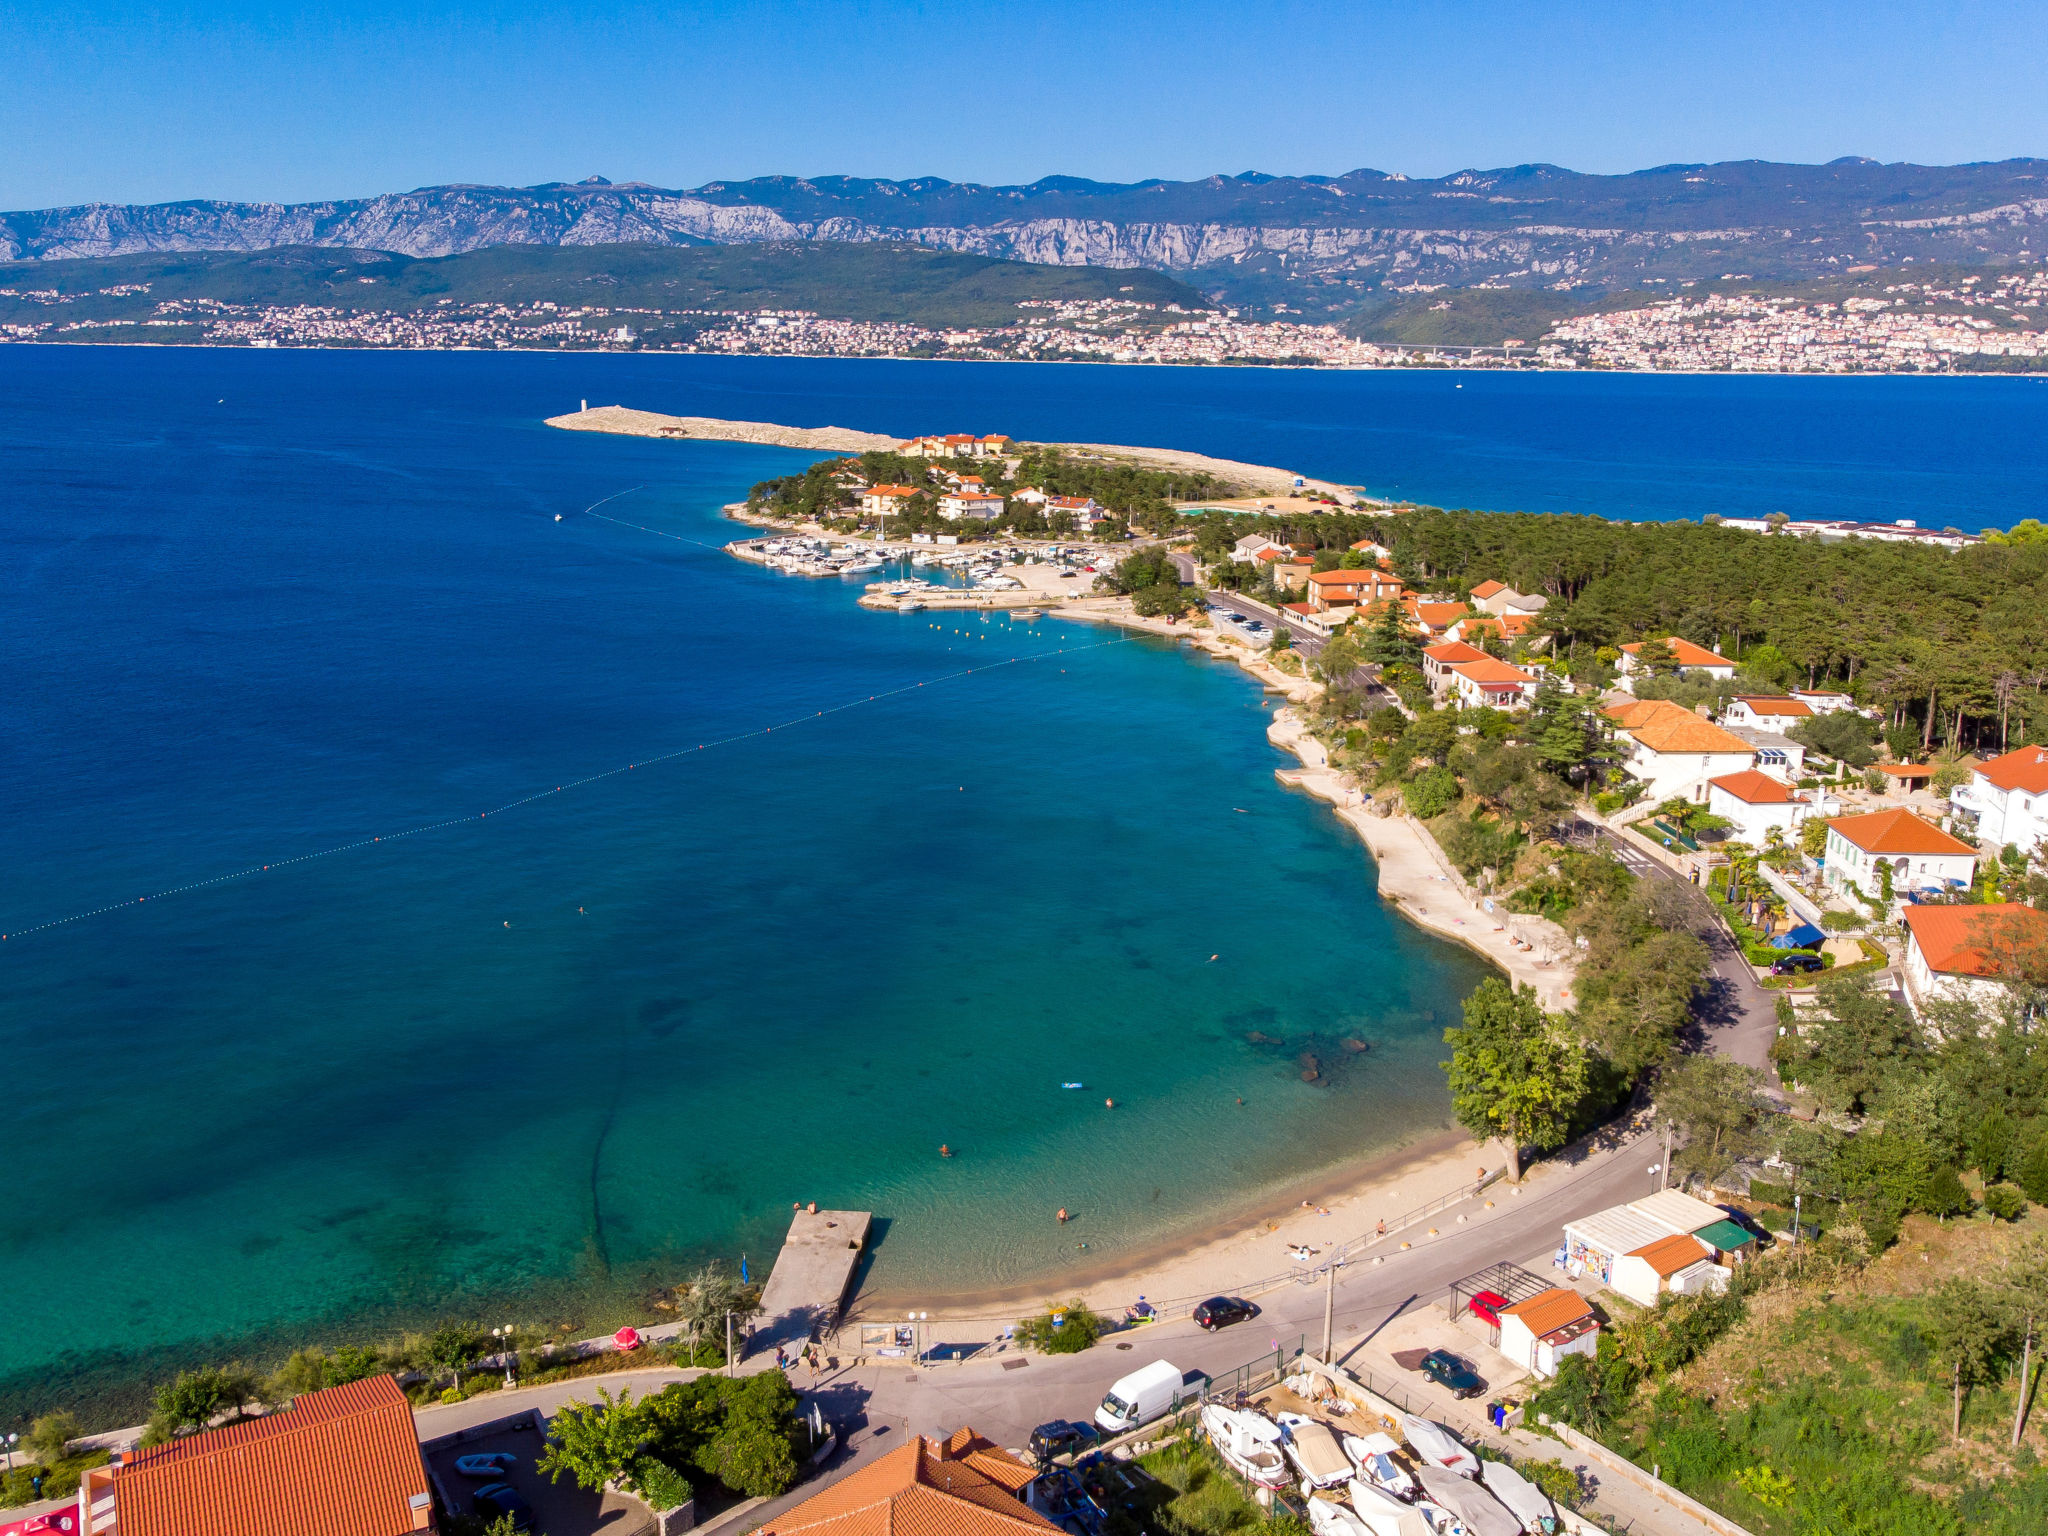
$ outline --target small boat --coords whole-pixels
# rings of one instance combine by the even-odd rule
[[[1281,1427],[1254,1411],[1233,1409],[1216,1402],[1203,1405],[1200,1416],[1204,1431],[1226,1463],[1241,1476],[1262,1487],[1278,1490],[1291,1481],[1280,1445]]]
[[[1425,1467],[1434,1467],[1450,1471],[1462,1478],[1474,1479],[1478,1476],[1478,1459],[1441,1425],[1414,1415],[1403,1415],[1400,1422],[1404,1436]]]
[[[563,520],[563,514],[554,514],[554,522],[559,522]]]
[[[1412,1475],[1396,1458],[1399,1447],[1391,1436],[1376,1432],[1365,1436],[1348,1435],[1342,1436],[1342,1447],[1355,1466],[1361,1479],[1400,1500],[1412,1501],[1420,1491]]]
[[[1348,1490],[1353,1510],[1373,1536],[1439,1536],[1419,1507],[1405,1503],[1368,1483],[1353,1479]]]
[[[1463,1527],[1467,1536],[1522,1536],[1522,1521],[1476,1481],[1435,1466],[1422,1466],[1418,1473],[1428,1500],[1449,1510]]]
[[[1331,1499],[1309,1495],[1306,1505],[1310,1527],[1316,1536],[1375,1536],[1374,1529],[1360,1518],[1349,1508]]]
[[[1286,1436],[1282,1448],[1302,1474],[1306,1485],[1316,1488],[1331,1488],[1344,1485],[1352,1479],[1354,1469],[1330,1429],[1317,1421],[1298,1414],[1283,1414],[1278,1417]]]
[[[1482,1483],[1520,1521],[1524,1532],[1531,1536],[1554,1536],[1559,1524],[1554,1505],[1544,1493],[1518,1471],[1504,1462],[1488,1461],[1482,1466]]]

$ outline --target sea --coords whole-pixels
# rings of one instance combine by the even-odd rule
[[[1485,967],[1379,901],[1371,858],[1325,807],[1275,782],[1268,695],[1242,672],[1173,643],[1070,622],[858,610],[859,581],[791,579],[727,557],[724,504],[813,457],[793,450],[560,432],[541,421],[581,403],[905,433],[948,430],[1182,447],[1443,504],[1657,518],[1778,510],[1982,528],[2048,512],[2048,386],[2026,379],[1797,379],[1217,370],[580,355],[17,347],[0,352],[0,1052],[7,1132],[0,1154],[0,1417],[68,1402],[119,1421],[145,1382],[180,1366],[457,1320],[585,1332],[647,1317],[658,1290],[713,1259],[760,1277],[797,1201],[879,1213],[868,1285],[913,1302],[1063,1287],[1448,1126],[1440,1038]]]

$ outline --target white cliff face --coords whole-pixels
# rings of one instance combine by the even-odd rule
[[[1187,275],[1214,289],[1334,279],[1348,292],[1388,285],[1530,285],[1716,275],[1732,263],[1757,276],[1838,272],[1842,261],[1983,260],[2039,241],[2048,200],[2012,197],[2011,176],[1987,180],[1978,208],[1957,208],[1958,192],[1922,217],[1875,218],[1873,208],[1837,206],[1802,228],[1771,221],[1652,229],[1653,219],[1675,222],[1661,203],[1633,224],[1620,219],[1605,180],[1580,205],[1610,216],[1582,223],[1556,218],[1573,200],[1556,190],[1571,174],[1539,167],[1542,176],[1523,177],[1542,197],[1483,195],[1518,173],[1463,173],[1439,183],[1405,183],[1364,172],[1338,183],[1228,180],[1079,192],[1063,187],[989,189],[938,183],[715,183],[694,193],[602,185],[524,189],[452,186],[358,200],[290,205],[194,202],[144,206],[95,205],[0,215],[0,259],[55,259],[199,249],[246,251],[289,245],[354,247],[432,258],[500,244],[731,244],[794,240],[899,241],[999,258],[1060,265],[1156,268]],[[1214,217],[1164,217],[1204,203],[1217,207]]]

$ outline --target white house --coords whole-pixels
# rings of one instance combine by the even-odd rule
[[[1846,691],[1792,688],[1788,691],[1791,698],[1807,705],[1815,714],[1825,714],[1856,709],[1853,699]]]
[[[1754,755],[1749,744],[1708,720],[1668,701],[1642,701],[1612,708],[1604,712],[1617,726],[1618,744],[1626,747],[1622,765],[1632,776],[1647,784],[1656,800],[1680,797],[1705,803],[1710,780],[1751,769]]]
[[[1489,707],[1505,709],[1519,708],[1535,697],[1540,681],[1536,676],[1508,663],[1482,655],[1480,659],[1453,663],[1446,669],[1459,705],[1468,708]]]
[[[1795,698],[1739,696],[1731,701],[1723,713],[1722,722],[1725,726],[1777,732],[1782,732],[1801,720],[1812,718],[1815,712],[1810,706]]]
[[[1592,1356],[1596,1353],[1600,1323],[1590,1304],[1576,1292],[1562,1287],[1554,1287],[1500,1310],[1499,1351],[1510,1360],[1541,1377],[1555,1376],[1559,1361],[1570,1355]]]
[[[1728,1276],[1714,1261],[1713,1253],[1689,1234],[1676,1234],[1663,1237],[1619,1257],[1614,1264],[1611,1286],[1618,1293],[1644,1307],[1654,1307],[1662,1293],[1694,1294],[1707,1289],[1724,1287]]]
[[[1472,645],[1456,641],[1446,641],[1423,648],[1421,658],[1424,677],[1433,694],[1441,695],[1455,686],[1456,676],[1451,669],[1455,665],[1490,659],[1484,651]]]
[[[1974,831],[1981,840],[2001,845],[2012,844],[2031,852],[2048,834],[2048,747],[2027,746],[1976,767],[1969,782],[1950,792],[1951,806],[1974,820]]]
[[[1288,546],[1259,534],[1249,534],[1238,539],[1233,546],[1232,554],[1234,561],[1251,562],[1267,551],[1273,551],[1285,558],[1292,558],[1292,551]]]
[[[1730,679],[1734,676],[1735,664],[1720,654],[1673,635],[1665,641],[1673,657],[1676,672],[1681,676],[1701,674],[1718,679]],[[1644,670],[1638,657],[1646,641],[1621,646],[1618,667],[1620,678],[1619,687],[1633,693],[1635,680]]]
[[[2009,970],[2017,960],[2048,957],[2048,914],[2019,903],[1937,904],[1905,906],[1902,915],[1908,934],[1904,973],[1909,995],[1917,1005],[1943,998],[1994,1007],[2006,995]]]
[[[1473,588],[1471,594],[1473,606],[1482,613],[1498,617],[1511,613],[1534,614],[1548,607],[1548,596],[1521,594],[1500,581],[1489,580]]]
[[[1005,509],[1005,499],[1000,495],[956,492],[939,498],[938,507],[939,515],[948,520],[958,520],[964,518],[993,519],[1001,515]]]
[[[1111,514],[1091,497],[1048,496],[1044,508],[1047,518],[1064,513],[1077,531],[1091,531],[1110,519]]]
[[[1772,828],[1778,829],[1788,844],[1794,841],[1793,831],[1811,809],[1785,782],[1753,768],[1708,780],[1707,811],[1731,822],[1734,837],[1757,848],[1765,846]]]
[[[867,487],[862,493],[860,499],[861,510],[867,515],[885,515],[900,512],[917,492],[917,487],[892,484],[877,484]]]
[[[1877,899],[1885,886],[1878,865],[1889,867],[1891,888],[1901,895],[1910,890],[1940,891],[1972,883],[1977,850],[1903,808],[1830,820],[1823,868],[1827,882],[1840,890],[1854,884],[1868,898]]]

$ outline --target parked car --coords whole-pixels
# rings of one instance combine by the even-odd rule
[[[1419,1369],[1434,1382],[1450,1391],[1455,1398],[1467,1399],[1479,1396],[1487,1390],[1487,1384],[1471,1367],[1458,1357],[1444,1350],[1432,1350],[1421,1362]]]
[[[1773,961],[1770,974],[1777,975],[1809,974],[1821,971],[1824,967],[1820,956],[1804,952],[1788,954]]]
[[[1216,1296],[1202,1302],[1193,1309],[1193,1319],[1198,1326],[1206,1330],[1214,1330],[1256,1317],[1259,1309],[1248,1301],[1238,1297]]]
[[[1054,1420],[1038,1425],[1030,1435],[1029,1448],[1042,1469],[1061,1455],[1076,1454],[1091,1448],[1100,1441],[1100,1433],[1094,1426],[1066,1420]]]
[[[488,1522],[509,1516],[516,1531],[529,1532],[533,1530],[534,1511],[529,1503],[510,1484],[501,1482],[479,1489],[473,1496],[474,1512]]]
[[[462,1476],[501,1482],[505,1475],[517,1462],[517,1457],[510,1452],[474,1453],[458,1457],[453,1464],[456,1472]]]

